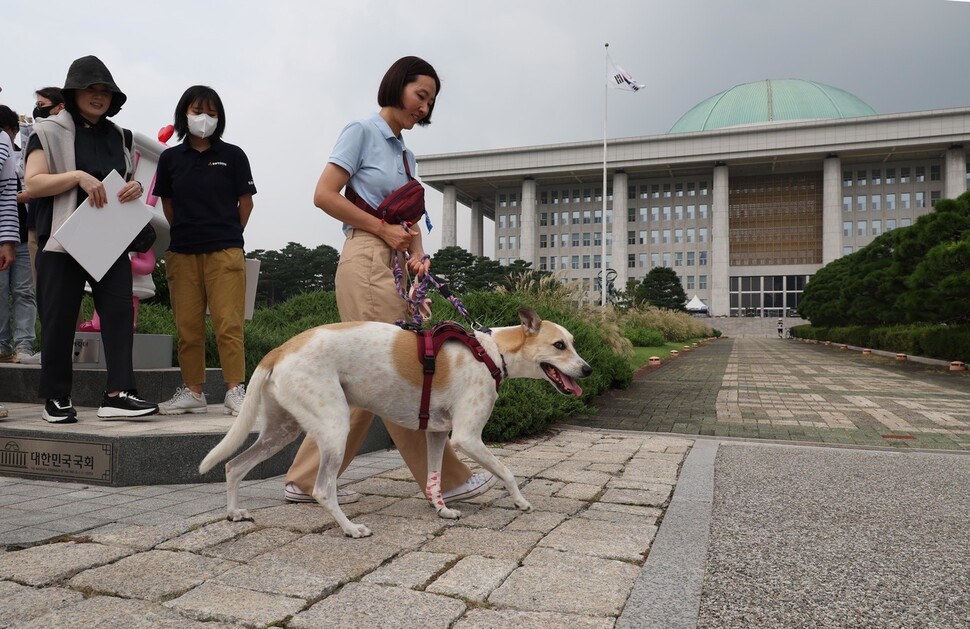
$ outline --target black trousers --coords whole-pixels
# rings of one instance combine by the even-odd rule
[[[105,391],[134,390],[135,384],[132,359],[134,314],[132,300],[132,275],[130,259],[127,254],[122,254],[100,281],[96,281],[69,254],[43,251],[45,240],[39,244],[36,260],[37,282],[37,303],[41,326],[41,372],[39,394],[41,398],[57,398],[71,395],[73,368],[75,328],[86,281],[91,286],[96,307],[101,319],[101,338],[107,371]]]

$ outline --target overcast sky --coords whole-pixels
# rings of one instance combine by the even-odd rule
[[[246,231],[247,249],[280,249],[291,240],[312,248],[325,243],[340,249],[343,239],[337,223],[312,205],[312,191],[339,132],[346,123],[377,110],[376,91],[385,69],[401,55],[419,55],[435,65],[443,82],[432,125],[405,133],[405,143],[419,155],[603,139],[605,42],[614,60],[647,88],[637,93],[609,91],[609,138],[664,134],[693,104],[733,86],[774,77],[820,81],[852,92],[882,114],[970,106],[970,2],[942,0],[447,0],[339,0],[82,2],[4,0],[4,34],[0,102],[29,115],[35,89],[48,85],[62,86],[69,64],[78,57],[93,53],[104,61],[129,100],[115,122],[151,137],[172,120],[176,102],[187,86],[208,83],[220,93],[227,111],[225,139],[242,147],[251,159],[257,190],[254,213]],[[468,248],[467,208],[459,206],[459,245]],[[441,224],[440,195],[431,191],[428,196],[433,223]],[[425,241],[429,252],[441,246],[438,228]],[[486,220],[486,253],[491,253],[491,223]]]

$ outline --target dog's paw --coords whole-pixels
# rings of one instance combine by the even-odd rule
[[[367,526],[351,523],[350,527],[344,527],[344,532],[346,536],[354,538],[362,538],[371,536],[372,532]]]
[[[236,509],[238,510],[229,511],[227,515],[227,519],[232,522],[249,521],[254,521],[254,518],[250,515],[248,511],[243,509]]]
[[[515,506],[520,510],[527,513],[532,512],[533,508],[531,504],[523,498],[523,499],[515,501]]]
[[[452,509],[445,507],[438,510],[437,513],[438,516],[445,519],[459,519],[461,516],[461,511],[456,509]]]

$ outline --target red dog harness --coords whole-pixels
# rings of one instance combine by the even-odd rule
[[[444,321],[429,329],[417,330],[418,357],[423,366],[424,376],[419,416],[420,422],[419,426],[420,430],[426,430],[428,425],[431,393],[433,376],[435,372],[435,359],[442,345],[449,340],[461,341],[470,349],[477,360],[481,362],[488,368],[498,390],[500,384],[504,374],[504,358],[502,370],[498,367],[475,336],[473,331],[467,330],[457,322],[451,321]]]

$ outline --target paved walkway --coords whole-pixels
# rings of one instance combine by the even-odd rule
[[[245,483],[240,497],[256,522],[225,522],[223,485],[209,484],[115,488],[0,477],[0,626],[145,627],[558,627],[957,627],[970,618],[970,514],[967,404],[970,378],[779,339],[745,338],[709,343],[656,370],[642,373],[627,391],[602,396],[599,413],[540,436],[493,448],[515,472],[535,511],[521,514],[498,487],[465,504],[460,521],[439,520],[428,508],[395,451],[361,455],[342,480],[365,495],[346,512],[375,531],[372,538],[346,539],[318,506],[284,504],[280,478]],[[812,441],[841,446],[790,445]]]

